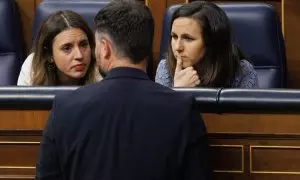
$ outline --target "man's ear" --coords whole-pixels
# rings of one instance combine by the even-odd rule
[[[104,39],[101,39],[102,46],[100,47],[102,47],[103,57],[105,58],[109,58],[111,55],[111,45],[109,41],[103,38]]]

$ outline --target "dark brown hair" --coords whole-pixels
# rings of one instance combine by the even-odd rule
[[[126,57],[130,58],[133,64],[140,63],[142,60],[147,59],[151,56],[152,52],[152,48],[154,31],[154,21],[151,13],[148,7],[142,3],[134,1],[126,0],[117,0],[119,1],[114,1],[108,4],[105,8],[101,9],[95,17],[94,20],[96,27],[96,32],[100,34],[103,33],[109,35],[112,41],[114,46],[120,55]]]

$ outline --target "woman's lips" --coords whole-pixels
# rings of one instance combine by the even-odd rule
[[[84,71],[85,67],[85,65],[83,64],[77,64],[79,65],[75,65],[74,67],[76,71]]]

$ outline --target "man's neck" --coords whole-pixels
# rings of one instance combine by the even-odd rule
[[[138,69],[144,71],[145,73],[147,68],[146,63],[146,62],[144,59],[141,63],[135,64],[131,63],[129,60],[125,59],[118,59],[120,60],[116,60],[110,65],[109,70],[113,69],[114,68],[121,67],[125,67]]]

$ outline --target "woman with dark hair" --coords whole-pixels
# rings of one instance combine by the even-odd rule
[[[241,51],[235,44],[233,40],[230,24],[228,18],[223,10],[212,2],[196,1],[182,6],[175,11],[171,21],[170,38],[168,48],[167,59],[162,59],[158,66],[155,80],[156,82],[169,87],[210,87],[215,88],[219,87],[236,88],[258,88],[258,82],[257,74],[252,65],[246,60]]]
[[[96,61],[93,53],[95,46],[94,35],[82,17],[78,14],[74,12],[66,10],[67,11],[59,11],[52,14],[44,21],[39,30],[37,37],[34,42],[33,51],[27,58],[23,64],[21,70],[18,80],[18,85],[32,86],[60,86],[58,85],[67,86],[78,86],[96,82],[102,79],[96,67]]]

